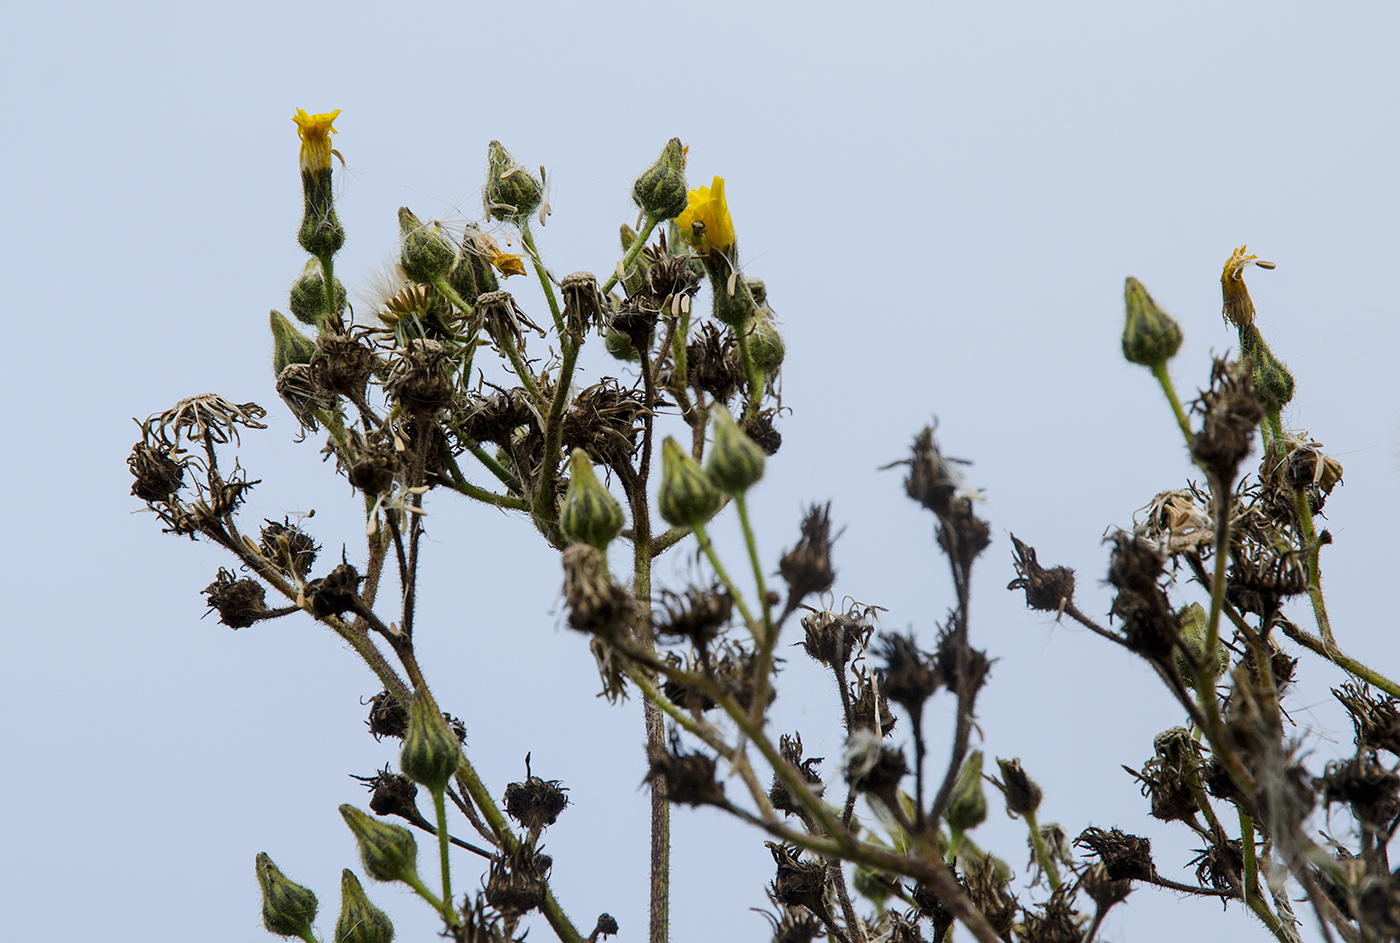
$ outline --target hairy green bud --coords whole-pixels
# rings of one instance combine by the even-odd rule
[[[539,206],[543,199],[543,186],[540,180],[519,164],[509,152],[497,141],[492,140],[488,147],[488,174],[483,196],[488,214],[495,219],[519,222],[528,218]]]
[[[1174,356],[1182,344],[1182,333],[1177,322],[1158,307],[1144,287],[1136,278],[1128,277],[1124,289],[1126,318],[1121,348],[1126,359],[1133,363],[1153,367],[1163,364]]]
[[[309,364],[317,352],[317,345],[315,341],[301,334],[287,318],[275,310],[270,312],[270,325],[274,343],[274,374],[279,376],[286,367],[294,363]]]
[[[766,376],[770,376],[780,367],[785,355],[785,345],[771,316],[761,309],[748,328],[747,338],[750,354],[756,367]]]
[[[363,865],[369,876],[381,881],[403,881],[408,878],[416,878],[416,841],[408,829],[381,821],[348,804],[343,804],[338,808],[357,840]]]
[[[963,832],[974,828],[985,820],[987,813],[987,803],[982,784],[982,769],[983,757],[981,751],[975,750],[969,753],[954,785],[945,815],[950,828]]]
[[[587,453],[583,449],[575,448],[572,452],[570,462],[570,480],[560,513],[560,524],[566,537],[573,543],[585,543],[604,551],[625,525],[624,513],[619,503],[599,482]]]
[[[400,265],[408,278],[420,284],[431,285],[438,279],[446,275],[455,260],[456,250],[442,234],[435,223],[423,223],[405,207],[401,207],[398,212],[401,235]]]
[[[1194,602],[1180,609],[1176,613],[1182,643],[1192,654],[1199,663],[1206,659],[1205,644],[1208,632],[1208,614],[1200,604]],[[1190,687],[1195,688],[1195,673],[1180,650],[1176,648],[1174,655],[1181,678]],[[1212,677],[1220,677],[1229,669],[1230,651],[1224,644],[1218,644],[1217,661]]]
[[[1239,326],[1240,349],[1242,354],[1253,359],[1255,365],[1252,380],[1263,404],[1268,410],[1277,411],[1292,400],[1295,382],[1290,371],[1272,352],[1253,322]]]
[[[289,308],[294,317],[306,325],[319,326],[328,309],[323,270],[320,261],[315,258],[308,260],[302,273],[293,284],[289,294]],[[346,308],[347,294],[344,284],[337,278],[333,278],[337,314]]]
[[[309,934],[318,909],[317,898],[313,891],[289,880],[264,852],[256,855],[256,872],[262,895],[262,909],[264,924],[268,932],[285,937],[305,937]]]
[[[390,943],[394,935],[393,926],[388,916],[369,901],[358,879],[349,869],[342,871],[342,886],[341,911],[335,928],[334,943]]]
[[[735,422],[726,406],[716,404],[711,410],[714,441],[707,467],[710,478],[720,490],[733,496],[742,494],[763,476],[766,454]]]
[[[461,761],[461,744],[448,726],[427,687],[420,686],[415,692],[410,707],[410,717],[404,736],[400,759],[400,767],[403,774],[415,782],[425,786],[435,793],[440,792],[454,776]]]
[[[645,212],[664,220],[674,219],[684,211],[688,203],[688,193],[685,175],[685,150],[679,138],[672,138],[666,145],[657,161],[639,176],[633,187],[633,201]]]
[[[675,526],[690,527],[702,525],[712,517],[722,504],[724,498],[698,464],[671,436],[667,436],[662,445],[662,479],[658,500],[659,511],[663,519]]]

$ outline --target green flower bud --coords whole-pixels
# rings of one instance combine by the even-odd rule
[[[334,943],[390,943],[394,934],[393,926],[388,916],[369,901],[358,879],[349,869],[342,871],[342,897],[341,910],[334,933]]]
[[[310,934],[312,923],[317,913],[318,903],[314,891],[288,880],[265,853],[259,853],[256,857],[256,871],[262,894],[262,908],[264,924],[268,932],[285,937],[305,937]]]
[[[722,405],[714,405],[711,411],[714,442],[707,467],[710,478],[720,490],[733,496],[742,494],[762,477],[766,456],[763,450],[737,425],[728,409]]]
[[[292,314],[301,322],[313,326],[319,326],[328,308],[322,267],[319,260],[313,258],[308,261],[301,276],[294,283],[289,294],[289,307]],[[337,314],[345,310],[347,297],[346,289],[338,278],[333,278]]]
[[[630,362],[636,362],[640,361],[640,356],[628,337],[620,331],[614,330],[609,330],[604,337],[604,345],[609,354],[619,360]]]
[[[560,524],[565,535],[571,542],[588,544],[605,552],[608,545],[618,534],[626,522],[620,503],[599,483],[587,454],[583,449],[575,448],[572,452],[570,462],[570,480],[560,513]]]
[[[1183,644],[1200,661],[1205,660],[1205,642],[1208,630],[1208,616],[1206,610],[1198,603],[1193,602],[1177,611],[1176,615]],[[1195,676],[1189,664],[1180,651],[1174,649],[1174,656],[1183,681],[1190,687],[1195,688]],[[1213,677],[1221,677],[1229,668],[1230,650],[1224,645],[1220,643],[1217,654],[1217,662]]]
[[[1177,322],[1159,308],[1139,281],[1129,276],[1125,283],[1126,322],[1122,342],[1122,350],[1126,359],[1133,363],[1153,367],[1163,364],[1175,355],[1182,343],[1182,333]]]
[[[348,804],[339,806],[340,812],[358,841],[362,862],[369,876],[381,881],[402,881],[408,878],[416,878],[416,841],[408,829],[381,821]]]
[[[785,345],[771,316],[762,310],[754,319],[748,331],[747,338],[750,354],[757,368],[766,376],[772,375],[782,363],[785,355]]]
[[[982,786],[982,765],[983,757],[981,751],[974,750],[967,757],[956,781],[950,797],[945,817],[951,829],[964,832],[974,828],[985,820],[987,813],[987,802]]]
[[[404,735],[400,759],[400,767],[403,774],[415,782],[427,787],[435,793],[441,791],[455,775],[461,760],[461,744],[448,726],[427,687],[419,687],[413,695],[408,726]]]
[[[1255,365],[1253,384],[1264,406],[1275,412],[1292,400],[1295,382],[1290,371],[1272,352],[1260,334],[1257,327],[1252,322],[1239,327],[1241,353],[1252,358]]]
[[[663,519],[675,526],[701,526],[712,517],[723,503],[723,497],[699,465],[671,436],[667,436],[662,447],[662,479],[658,499],[659,510]]]
[[[747,331],[749,324],[759,313],[759,309],[744,278],[731,264],[727,257],[719,253],[712,253],[704,258],[704,264],[710,279],[714,318],[738,331]]]
[[[274,309],[270,314],[270,325],[274,342],[274,373],[279,376],[287,366],[294,363],[309,364],[317,352],[317,345],[315,341],[301,334],[290,321]]]
[[[655,215],[664,220],[674,219],[686,209],[689,197],[685,177],[685,150],[679,138],[672,138],[666,145],[657,161],[636,180],[633,189],[633,201],[646,213]]]
[[[456,251],[452,244],[443,236],[435,223],[423,224],[407,207],[401,207],[398,212],[401,235],[400,263],[405,275],[419,284],[430,285],[447,274],[455,259]]]
[[[543,187],[541,181],[519,164],[499,142],[492,140],[488,148],[488,176],[483,195],[488,214],[495,219],[519,222],[528,218],[539,206],[543,198]]]
[[[340,110],[327,113],[309,114],[299,108],[293,118],[298,127],[298,134],[302,141],[299,160],[304,194],[304,218],[298,234],[299,243],[309,253],[318,257],[327,257],[334,254],[343,244],[346,235],[334,211],[331,159],[334,152],[329,137],[336,132],[332,125]]]

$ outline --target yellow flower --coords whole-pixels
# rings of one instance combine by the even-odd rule
[[[309,114],[304,109],[297,109],[293,119],[298,127],[298,134],[302,141],[300,156],[301,169],[304,172],[330,169],[332,151],[329,134],[339,133],[331,125],[340,112],[339,108],[331,113]]]
[[[1252,264],[1265,269],[1275,269],[1275,263],[1261,260],[1254,254],[1246,254],[1247,246],[1242,245],[1233,252],[1225,264],[1221,278],[1223,301],[1223,315],[1227,321],[1242,329],[1246,328],[1254,322],[1255,309],[1243,279],[1243,270]]]
[[[522,255],[509,253],[497,250],[489,255],[490,261],[499,271],[504,276],[527,274],[522,259]]]
[[[700,249],[707,252],[711,249],[727,254],[733,250],[736,242],[732,219],[726,203],[723,178],[715,176],[711,186],[689,191],[688,205],[676,220],[676,224],[680,231]],[[703,223],[703,230],[698,241],[693,227],[696,222]]]

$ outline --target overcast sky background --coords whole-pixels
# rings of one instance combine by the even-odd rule
[[[1168,408],[1147,371],[1120,358],[1123,277],[1138,276],[1187,335],[1172,372],[1190,397],[1234,339],[1220,319],[1219,268],[1242,242],[1279,268],[1248,275],[1264,335],[1295,372],[1298,395],[1285,420],[1310,432],[1346,465],[1345,483],[1326,507],[1336,544],[1323,553],[1332,616],[1343,648],[1394,676],[1400,661],[1391,597],[1400,459],[1397,353],[1397,10],[1390,4],[1179,3],[1154,10],[1093,3],[710,5],[360,3],[133,4],[13,4],[0,18],[0,198],[7,309],[3,483],[11,504],[0,566],[7,601],[1,897],[13,940],[262,939],[252,859],[261,850],[322,898],[321,932],[333,929],[341,867],[360,868],[336,805],[368,798],[352,779],[398,758],[364,731],[362,703],[379,685],[333,635],[301,615],[234,633],[207,617],[200,591],[230,559],[213,547],[164,536],[130,491],[125,462],[139,419],[206,390],[269,408],[269,430],[244,436],[241,463],[258,479],[244,524],[313,510],[324,559],[364,554],[358,504],[274,395],[267,318],[303,265],[294,109],[340,110],[338,210],[350,236],[336,270],[355,291],[393,252],[400,204],[425,217],[476,217],[489,139],[550,170],[554,216],[538,238],[554,272],[612,270],[633,180],[673,134],[689,143],[691,185],[724,175],[747,274],[764,278],[785,334],[783,446],[753,497],[761,549],[772,563],[794,542],[805,502],[833,499],[840,594],[888,608],[881,624],[931,641],[953,598],[928,515],[903,496],[899,471],[880,472],[936,414],[945,452],[969,459],[995,539],[975,572],[973,640],[997,660],[978,711],[988,756],[1018,757],[1046,789],[1041,820],[1149,834],[1163,875],[1189,880],[1186,830],[1156,825],[1121,762],[1140,767],[1156,733],[1182,720],[1145,664],[1085,632],[1026,611],[1012,580],[1009,531],[1079,572],[1081,609],[1106,612],[1104,531],[1192,473]],[[640,705],[604,703],[585,639],[561,626],[558,562],[523,520],[434,495],[421,591],[419,653],[443,706],[467,722],[470,753],[495,795],[533,769],[570,787],[574,804],[547,834],[557,896],[581,928],[608,910],[629,942],[645,938],[646,803]],[[674,814],[673,940],[766,939],[763,889],[773,869],[761,835],[706,809]],[[1103,940],[1266,939],[1238,909],[1142,888],[1107,921]],[[834,780],[841,750],[834,689],[797,651],[790,650],[774,729],[798,730]],[[1342,676],[1305,654],[1290,711],[1314,772],[1349,743],[1350,726],[1327,692]],[[435,939],[432,915],[399,886],[368,886],[407,940]],[[1024,831],[995,802],[979,838],[1024,873]],[[946,754],[952,709],[941,699],[928,712],[934,775]],[[700,570],[680,551],[659,561],[658,584],[678,587]],[[461,857],[453,886],[476,886],[475,860]],[[537,316],[539,293],[519,278],[509,285]],[[738,524],[723,517],[712,530],[729,541]]]

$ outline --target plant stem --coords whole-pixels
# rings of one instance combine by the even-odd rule
[[[758,657],[756,669],[753,709],[755,722],[761,724],[767,705],[769,678],[773,650],[776,640],[771,610],[755,539],[747,510],[746,495],[739,492],[734,497],[757,587],[758,598],[763,616],[761,635],[755,630]]]
[[[748,402],[744,411],[745,420],[751,419],[757,416],[763,396],[763,378],[752,358],[746,330],[742,328],[735,328],[735,334],[749,390]],[[717,284],[714,290],[723,290]]]
[[[527,511],[531,508],[523,499],[495,494],[472,484],[466,480],[455,458],[449,456],[446,465],[453,482],[455,490],[467,497],[501,508]]]
[[[633,263],[645,246],[655,226],[661,221],[659,217],[648,213],[643,220],[642,227],[636,238],[627,250],[617,268],[610,276],[601,288],[600,294],[606,296],[616,285],[620,278],[619,271],[625,272]]]
[[[754,626],[756,623],[743,596],[728,575],[714,550],[704,524],[695,524],[692,529],[696,535],[702,549],[721,581],[725,586],[749,626]]]
[[[447,825],[444,792],[443,788],[432,790],[435,811],[439,844],[444,907],[443,912],[444,919],[451,925],[456,925],[457,921],[452,905],[452,895],[450,881],[449,850],[450,845]]]
[[[529,225],[528,217],[520,221],[520,231],[522,242],[529,253],[539,281],[548,303],[558,335],[562,338],[565,336],[565,326],[550,278],[542,262],[540,254],[537,249]]]
[[[1376,671],[1348,656],[1342,651],[1320,639],[1285,621],[1280,621],[1279,626],[1286,636],[1299,644],[1330,661],[1354,676],[1384,691],[1392,697],[1400,698],[1400,685]]]
[[[1193,436],[1188,419],[1179,400],[1168,372],[1166,362],[1162,361],[1152,366],[1152,373],[1158,381],[1172,408],[1175,417],[1189,448],[1193,440]]]
[[[476,442],[472,440],[468,445],[468,450],[494,475],[510,490],[518,495],[525,493],[518,479],[508,470],[503,467]]]
[[[1295,495],[1295,515],[1298,521],[1301,541],[1307,553],[1307,572],[1309,596],[1322,640],[1328,646],[1335,647],[1336,643],[1327,613],[1320,580],[1320,551],[1322,544],[1316,535],[1312,519],[1312,511],[1307,496],[1300,492]]]
[[[1054,860],[1050,856],[1049,851],[1039,827],[1034,810],[1030,810],[1024,814],[1037,860],[1049,880],[1052,890],[1058,890],[1061,885],[1061,878]]]
[[[1242,809],[1238,809],[1243,860],[1243,876],[1241,894],[1243,901],[1253,909],[1252,898],[1259,896],[1252,892],[1256,884],[1257,869],[1256,850],[1254,840],[1254,831],[1252,818]]]

